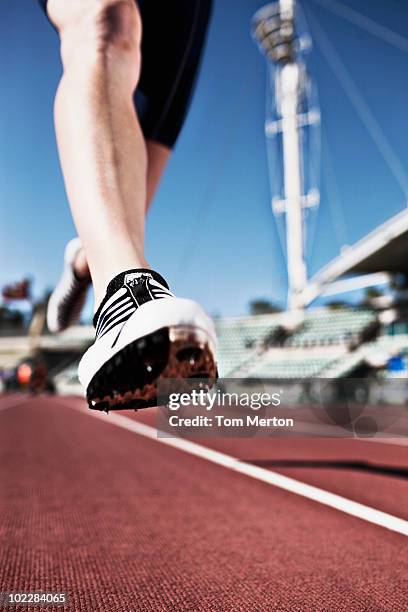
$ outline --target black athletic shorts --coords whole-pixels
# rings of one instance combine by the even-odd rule
[[[142,67],[140,81],[134,97],[138,114],[145,137],[172,148],[176,141],[183,124],[189,105],[199,67],[212,7],[212,0],[137,0],[143,22],[142,51]],[[47,0],[39,0],[45,11]]]

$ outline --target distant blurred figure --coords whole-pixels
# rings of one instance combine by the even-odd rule
[[[32,366],[27,363],[23,363],[18,366],[17,371],[17,378],[19,385],[23,388],[27,388],[30,383],[33,371]]]
[[[2,291],[2,295],[3,299],[7,301],[16,300],[31,300],[31,283],[30,279],[22,279],[24,280],[5,286]]]

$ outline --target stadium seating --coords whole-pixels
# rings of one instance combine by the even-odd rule
[[[345,308],[339,309],[318,308],[306,311],[303,320],[291,331],[284,326],[286,313],[216,319],[215,324],[219,342],[217,358],[220,377],[259,377],[292,379],[314,377],[338,377],[346,375],[379,351],[405,342],[396,340],[397,336],[382,336],[374,341],[367,341],[370,337],[366,332],[376,325],[376,314],[373,310]],[[88,326],[77,326],[56,337],[48,336],[41,337],[39,346],[42,350],[51,353],[64,347],[72,355],[76,353],[80,356],[93,339],[93,329]],[[66,366],[61,352],[61,370],[52,368],[57,388],[64,393],[79,391],[76,364]],[[5,361],[28,352],[28,339],[0,339],[0,353]],[[408,352],[408,334],[405,345]],[[365,342],[361,343],[363,334]]]
[[[246,375],[250,377],[254,377],[276,379],[300,379],[324,376],[325,369],[338,359],[332,355],[309,356],[305,350],[305,355],[290,356],[291,350],[280,349],[282,355],[282,359],[278,356],[276,351],[268,351],[253,363],[252,368],[249,368]]]
[[[30,345],[27,337],[19,336],[14,337],[10,336],[11,337],[4,337],[0,338],[0,371],[12,369],[26,356],[30,353]]]
[[[291,346],[295,347],[340,344],[348,344],[357,343],[363,331],[370,325],[374,324],[376,320],[376,316],[373,311],[365,309],[350,309],[352,308],[334,310],[326,309],[321,309],[311,310],[306,312],[303,326],[290,337],[286,342],[286,346]]]
[[[366,344],[370,347],[393,352],[397,351],[408,352],[408,334],[397,334],[395,335],[381,335],[373,341]]]
[[[282,323],[282,315],[276,314],[216,320],[216,327],[219,340],[218,360],[220,376],[247,376],[255,372],[255,376],[275,376],[289,378],[317,376],[336,361],[331,354],[311,359],[307,352],[304,356],[295,355],[285,352],[285,348],[307,349],[311,347],[340,346],[357,345],[363,332],[377,321],[374,311],[366,309],[335,309],[321,308],[307,311],[302,325],[280,343],[275,342]],[[283,344],[281,355],[268,361],[267,355],[262,357],[269,347]],[[259,366],[252,366],[256,362]]]
[[[398,334],[393,336],[386,335],[382,335],[372,341],[363,344],[354,351],[347,353],[329,368],[325,373],[326,377],[335,378],[346,376],[358,367],[364,363],[371,365],[375,368],[384,366],[393,355],[400,354],[404,354],[408,355],[408,334]]]
[[[249,317],[241,317],[226,319],[219,319],[215,321],[216,330],[219,342],[219,348],[217,353],[219,374],[223,377],[237,375],[239,369],[256,355],[264,350],[263,345],[265,341],[280,325],[280,315],[270,314],[272,315],[260,315]]]

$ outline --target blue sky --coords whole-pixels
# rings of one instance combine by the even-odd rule
[[[267,297],[284,305],[286,293],[285,262],[270,205],[270,190],[264,137],[266,65],[249,35],[250,17],[265,2],[256,0],[215,0],[215,8],[200,78],[190,113],[147,222],[147,255],[151,265],[165,275],[178,295],[198,298],[210,313],[227,315],[246,313],[248,302],[255,297]],[[327,62],[326,38],[335,49],[403,166],[408,173],[408,54],[329,12],[314,0],[302,0],[315,46],[308,57],[310,72],[318,86],[322,118],[322,198],[308,255],[309,271],[314,272],[337,254],[342,243],[351,243],[406,205],[406,197]],[[33,0],[3,1],[0,5],[0,184],[0,286],[29,274],[35,278],[35,294],[40,295],[58,279],[65,242],[74,234],[58,162],[52,119],[53,98],[61,70],[56,35]],[[400,0],[342,0],[344,4],[403,36],[408,30],[408,5]]]

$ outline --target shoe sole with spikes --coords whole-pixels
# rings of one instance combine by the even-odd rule
[[[82,357],[78,371],[79,379],[85,390],[89,407],[98,410],[116,410],[128,408],[142,408],[164,404],[163,398],[158,396],[163,390],[163,381],[177,381],[178,389],[183,390],[187,387],[210,388],[217,378],[215,355],[217,341],[213,321],[206,315],[201,306],[192,300],[175,297],[170,297],[150,301],[142,305],[122,324],[118,324],[95,340]]]
[[[196,389],[209,390],[215,383],[218,377],[217,369],[214,357],[214,348],[208,335],[199,328],[183,326],[172,326],[160,329],[129,344],[105,363],[92,379],[87,389],[87,401],[91,409],[109,412],[110,410],[139,409],[164,404],[168,398],[165,381],[176,382],[178,391],[182,390],[186,392]],[[162,382],[163,389],[160,394],[160,387]]]

